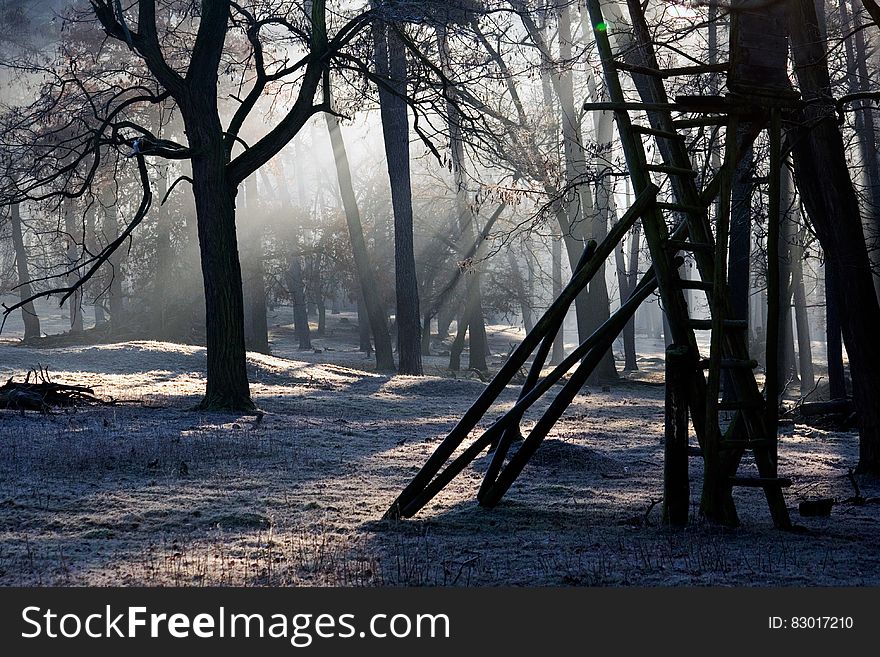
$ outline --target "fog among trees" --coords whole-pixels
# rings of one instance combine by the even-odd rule
[[[873,0],[542,1],[0,0],[0,294],[2,298],[0,429],[5,499],[32,499],[44,481],[83,530],[57,540],[84,553],[52,581],[51,513],[34,508],[13,520],[39,553],[28,566],[21,536],[0,540],[0,581],[117,583],[89,532],[106,529],[133,582],[223,583],[431,584],[568,583],[746,583],[753,557],[738,535],[723,545],[727,570],[694,557],[715,537],[673,535],[691,561],[642,563],[628,530],[663,543],[668,525],[789,528],[804,501],[832,500],[835,512],[811,530],[870,538],[880,461],[880,210],[878,6]],[[134,545],[165,532],[189,545],[182,567],[150,566]],[[820,574],[781,560],[767,582],[863,583],[833,564]],[[274,571],[249,549],[277,530],[283,564]],[[608,566],[592,550],[597,526],[617,537]],[[412,534],[395,523],[416,514],[449,535]],[[495,531],[505,526],[520,540],[499,566]],[[239,565],[198,562],[218,544],[228,545]],[[525,555],[548,537],[548,567],[536,573]],[[85,480],[120,495],[120,500],[85,501]],[[313,554],[329,534],[337,542],[333,558]],[[877,559],[853,545],[838,559]],[[807,555],[826,549],[801,536],[797,548]],[[685,481],[676,512],[670,480]],[[192,507],[200,514],[194,525],[175,516]],[[241,535],[227,541],[208,533],[232,529]],[[108,503],[110,524],[91,526]],[[169,488],[169,499],[154,499],[157,484]]]

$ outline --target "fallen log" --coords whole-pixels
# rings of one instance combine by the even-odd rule
[[[851,399],[836,399],[836,400],[817,402],[806,402],[800,405],[797,410],[803,416],[811,416],[831,414],[848,414],[854,411]]]
[[[24,381],[15,381],[13,376],[0,389],[0,409],[16,410],[23,411],[27,410],[47,412],[54,408],[61,408],[91,405],[102,405],[109,403],[96,396],[92,388],[85,386],[63,384],[52,381],[49,376],[48,371],[41,368],[27,374]],[[34,382],[30,382],[33,374]]]

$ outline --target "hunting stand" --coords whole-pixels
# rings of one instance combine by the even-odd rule
[[[728,525],[739,524],[731,490],[737,486],[763,488],[775,527],[786,529],[792,527],[782,490],[792,482],[777,475],[778,410],[778,374],[775,361],[778,326],[778,221],[780,206],[780,171],[783,161],[781,121],[784,112],[800,103],[787,78],[775,79],[762,68],[767,57],[786,56],[787,48],[784,26],[764,9],[762,14],[731,13],[730,63],[660,68],[639,0],[628,0],[631,25],[617,31],[612,45],[599,0],[587,0],[609,102],[585,104],[584,110],[613,110],[636,200],[600,243],[588,242],[567,286],[385,514],[386,518],[412,517],[485,449],[495,449],[477,497],[482,506],[492,508],[499,502],[642,302],[657,289],[671,334],[672,345],[667,350],[666,434],[664,480],[664,521],[674,525],[687,524],[689,500],[688,458],[701,457],[705,463],[700,512],[709,520]],[[748,319],[730,316],[727,261],[733,175],[739,156],[765,128],[769,138],[768,317],[764,395],[753,374],[757,364],[748,353]],[[641,220],[653,265],[617,311],[544,378],[539,375],[568,308],[637,220]],[[699,176],[680,130],[703,126],[727,130],[722,164],[715,175],[699,189]],[[534,357],[517,403],[452,460],[448,461],[533,352]],[[664,84],[665,79],[704,73],[727,73],[727,95],[678,96],[671,103]],[[511,446],[520,436],[520,422],[527,408],[578,365],[516,451],[507,459]],[[704,292],[712,318],[695,320],[689,313],[684,291]],[[684,280],[678,275],[682,252],[693,254],[701,280]],[[740,461],[747,450],[753,454],[758,476],[739,476]],[[708,357],[701,356],[694,331],[711,331]],[[640,101],[627,101],[619,73],[628,74]],[[644,142],[653,139],[660,161],[648,160]],[[688,446],[688,415],[700,447]],[[734,419],[722,428],[720,413],[735,412]],[[708,208],[715,204],[713,231]]]

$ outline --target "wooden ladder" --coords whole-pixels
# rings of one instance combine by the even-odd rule
[[[641,217],[673,343],[686,347],[693,360],[694,374],[688,402],[704,465],[702,512],[712,520],[729,524],[738,524],[732,493],[732,486],[760,487],[765,493],[774,524],[786,530],[791,524],[782,489],[792,483],[777,474],[777,448],[776,393],[769,392],[769,405],[762,395],[754,375],[755,361],[748,356],[748,320],[730,316],[727,277],[727,247],[729,232],[732,176],[737,158],[737,126],[745,107],[720,96],[680,98],[670,103],[663,81],[676,75],[718,71],[719,65],[662,70],[658,64],[642,13],[632,11],[633,39],[622,62],[615,59],[599,0],[587,0],[610,102],[585,105],[585,109],[613,110],[634,190],[639,194],[653,185],[668,184],[675,202],[657,202]],[[680,129],[699,125],[725,126],[727,135],[723,166],[702,191],[698,189],[696,173]],[[689,289],[705,293],[712,319],[695,319],[690,316],[684,292]],[[672,260],[679,252],[691,252],[700,274],[700,281],[682,280]],[[752,451],[759,476],[739,476],[737,471],[744,452]],[[642,102],[626,102],[619,71],[631,76]],[[711,331],[708,358],[700,358],[695,331]],[[653,139],[663,163],[652,163],[647,160],[644,140]],[[729,411],[737,412],[734,421],[722,432],[719,413]],[[714,237],[707,207],[718,198]],[[644,112],[649,125],[636,125],[630,112]],[[722,371],[726,371],[724,401],[720,401]],[[673,119],[673,112],[695,117]],[[667,215],[672,215],[671,231],[667,224]]]

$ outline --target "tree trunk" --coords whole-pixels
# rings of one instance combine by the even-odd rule
[[[66,255],[68,268],[72,271],[67,278],[69,284],[73,285],[80,277],[80,269],[75,266],[79,257],[75,236],[77,231],[74,202],[72,199],[66,199],[63,205],[64,218],[67,237]],[[70,332],[74,334],[82,333],[83,329],[82,302],[82,287],[69,296],[68,301]]]
[[[207,355],[207,377],[206,394],[200,405],[203,410],[249,411],[255,409],[250,397],[246,366],[243,318],[242,280],[235,220],[235,189],[227,178],[223,138],[215,98],[198,97],[198,102],[184,114],[188,138],[195,153],[192,159],[193,185],[205,296]]]
[[[262,231],[259,227],[245,227],[245,233],[240,241],[241,245],[241,258],[243,274],[243,292],[245,345],[248,350],[266,354],[270,353],[268,334],[267,307]]]
[[[594,158],[595,172],[599,179],[596,195],[595,211],[590,218],[591,238],[600,242],[606,237],[608,224],[614,219],[613,179],[611,175],[613,164],[612,160],[613,130],[614,122],[613,113],[608,111],[598,111],[593,113],[595,126],[596,153]],[[610,315],[610,305],[604,264],[588,287],[589,331],[591,335]],[[612,349],[608,349],[596,369],[588,379],[588,383],[594,384],[602,380],[616,380],[618,376]],[[626,333],[632,333],[625,328],[624,339],[626,344]],[[631,344],[631,351],[634,358],[634,344]],[[605,100],[604,94],[596,94]],[[627,322],[626,326],[630,327],[632,322]],[[626,299],[621,296],[621,304]]]
[[[156,334],[163,338],[170,337],[168,331],[169,297],[171,293],[171,274],[173,259],[173,254],[171,240],[171,216],[166,206],[160,204],[156,209],[156,270],[154,274],[153,296],[154,300],[154,311],[156,315]],[[168,167],[161,167],[159,175],[157,189],[157,196],[160,200],[165,198],[168,185]]]
[[[794,339],[792,319],[792,259],[791,246],[796,241],[797,229],[792,211],[793,205],[793,193],[791,175],[787,166],[783,165],[780,172],[779,263],[779,312],[778,355],[779,393],[783,391],[789,381],[797,382],[798,378],[794,346]]]
[[[523,22],[542,52],[543,64],[540,71],[544,104],[548,112],[552,112],[548,134],[556,143],[561,133],[566,184],[563,190],[557,189],[549,178],[544,180],[544,188],[547,195],[555,203],[554,213],[566,251],[571,269],[575,268],[586,243],[584,218],[592,215],[593,207],[590,192],[581,193],[587,177],[587,162],[584,152],[580,131],[580,113],[575,110],[574,100],[573,79],[567,63],[561,65],[551,58],[546,33],[548,28],[546,24],[539,29],[525,14],[521,14]],[[579,340],[583,342],[590,333],[589,289],[585,289],[578,296],[575,303]],[[559,9],[561,28],[564,14],[569,34],[565,47],[570,57],[571,49],[570,23],[567,6]],[[521,12],[527,11],[523,2],[516,2],[513,7]],[[564,59],[564,51],[560,50],[560,59]],[[553,348],[553,359],[557,354],[557,349]],[[553,100],[554,90],[559,103]],[[556,340],[563,340],[560,333]]]
[[[838,287],[835,271],[826,265],[824,269],[825,275],[826,346],[826,357],[827,363],[830,399],[841,399],[846,397],[846,383],[842,343],[842,328],[840,316],[840,305],[835,291]]]
[[[315,259],[315,266],[313,279],[317,318],[317,323],[316,336],[323,337],[326,335],[326,303],[321,265],[323,258],[319,257]]]
[[[359,350],[370,356],[373,351],[369,319],[362,293],[357,293],[357,300],[358,332],[359,342]]]
[[[552,290],[553,300],[557,299],[562,291],[562,247],[561,240],[554,235],[552,238],[551,254],[552,262]],[[555,336],[553,342],[550,365],[557,365],[563,361],[565,357],[564,332],[564,318]]]
[[[476,241],[476,217],[468,198],[467,176],[461,125],[461,116],[456,103],[455,87],[451,85],[446,88],[446,118],[450,136],[450,146],[454,183],[456,195],[456,212],[459,224],[459,254],[463,258],[467,249]],[[469,368],[484,371],[488,370],[487,361],[488,345],[487,341],[481,291],[481,262],[475,258],[472,270],[465,275],[466,305],[469,345]],[[441,67],[447,76],[452,75],[449,59],[446,26],[441,24],[437,27],[438,45]]]
[[[629,263],[627,273],[627,297],[621,296],[621,303],[635,290],[639,279],[639,260],[641,223],[637,222],[633,227],[630,233],[629,252]],[[635,331],[635,313],[628,321],[623,334],[625,357],[625,371],[638,371]],[[631,197],[631,187],[628,179],[626,185],[628,204]]]
[[[874,109],[869,99],[853,103],[855,128],[859,143],[863,176],[868,201],[865,208],[865,228],[874,276],[875,291],[880,295],[880,162],[878,156],[875,127]],[[868,70],[868,52],[860,14],[862,8],[853,5],[851,25],[846,0],[840,0],[841,27],[845,33],[851,32],[853,38],[844,40],[847,71],[848,92],[852,94],[869,92],[871,77]]]
[[[534,324],[532,317],[531,300],[513,249],[510,247],[507,251],[507,258],[512,284],[520,306],[522,319],[525,332],[528,333],[533,328]]]
[[[310,331],[303,277],[302,257],[299,252],[300,246],[297,241],[290,248],[288,252],[287,272],[288,292],[293,312],[294,332],[298,342],[298,348],[302,350],[311,350]]]
[[[93,206],[87,210],[84,218],[85,222],[84,230],[86,251],[90,254],[97,254],[100,250],[96,224],[96,208]],[[105,285],[99,276],[95,276],[92,280],[92,285],[89,286],[94,296],[93,306],[95,327],[102,326],[106,321],[106,317],[102,297],[105,290]]]
[[[630,276],[625,263],[625,243],[621,243],[615,250],[615,261],[617,273],[619,295],[621,304],[629,297],[632,291],[630,284]],[[630,318],[622,334],[624,350],[624,372],[638,371],[637,358],[635,348],[634,318]],[[634,233],[630,233],[630,243],[632,242]]]
[[[751,210],[753,186],[752,179],[754,175],[752,149],[751,144],[736,165],[732,184],[728,276],[729,301],[731,317],[738,319],[750,319],[750,264],[752,259]],[[725,389],[730,385],[725,383]]]
[[[379,90],[380,110],[391,191],[394,220],[396,313],[397,341],[399,361],[398,371],[402,374],[422,375],[419,299],[413,243],[413,217],[409,154],[409,132],[406,103],[403,99],[406,92],[406,56],[403,43],[395,31],[375,22],[373,26],[375,54],[377,73],[386,79],[393,92],[381,86]]]
[[[240,231],[239,244],[243,278],[244,330],[246,349],[265,354],[270,353],[268,334],[266,289],[263,238],[263,226],[257,194],[256,176],[252,175],[243,184],[240,192],[242,209],[239,213],[238,227]]]
[[[124,312],[122,259],[124,251],[120,247],[108,258],[109,274],[110,278],[107,290],[108,307],[110,315],[111,329],[112,333],[119,333],[125,321]],[[102,230],[105,242],[109,244],[117,239],[119,235],[118,210],[118,200],[115,193],[108,190],[104,198],[104,215],[102,225]]]
[[[20,297],[22,301],[32,296],[33,292],[30,280],[27,253],[24,243],[20,207],[17,203],[10,206],[11,231],[17,271]],[[31,301],[21,307],[22,318],[24,326],[24,341],[41,337],[40,320]]]
[[[562,68],[554,77],[554,85],[559,100],[561,127],[565,165],[567,226],[563,227],[571,269],[576,266],[586,242],[587,230],[592,233],[591,238],[601,241],[607,231],[608,207],[596,214],[587,180],[588,166],[581,133],[581,122],[574,102],[573,75],[569,63],[572,59],[572,41],[570,9],[567,5],[559,9],[559,54]],[[586,290],[576,302],[579,339],[582,343],[590,335],[609,317],[609,304],[604,264]],[[600,363],[590,375],[589,384],[595,384],[598,380],[618,378],[612,352],[610,348],[603,356]],[[602,137],[610,138],[612,124],[610,115],[605,122],[603,136],[597,135],[598,144],[603,144]]]
[[[804,121],[798,122],[792,142],[796,177],[804,203],[826,255],[826,266],[834,271],[835,287],[827,291],[840,299],[843,334],[849,357],[860,437],[859,471],[880,474],[880,406],[875,402],[880,396],[880,344],[875,335],[880,322],[880,305],[876,294],[856,195],[849,175],[844,144],[836,119],[824,41],[821,35],[814,5],[811,0],[794,0],[788,4],[792,52],[800,88],[804,97],[813,101],[803,109]]]
[[[312,348],[303,270],[301,213],[295,204],[289,187],[286,183],[284,169],[281,168],[276,186],[286,205],[290,218],[289,242],[286,247],[287,257],[286,281],[288,294],[293,313],[294,333],[298,343],[298,348],[302,350],[311,350]],[[293,172],[297,182],[297,199],[301,207],[305,202],[305,195],[303,177],[298,169]],[[294,140],[294,151],[297,162],[302,162],[304,156],[300,153],[299,140]]]
[[[797,330],[797,342],[798,368],[800,376],[800,396],[803,397],[811,391],[815,384],[815,377],[812,359],[811,334],[807,309],[807,303],[803,272],[803,262],[804,254],[803,241],[805,237],[806,231],[803,227],[799,232],[795,243],[791,247],[792,267],[792,285],[794,292],[794,305]]]
[[[363,303],[366,315],[362,320],[369,318],[369,328],[375,342],[376,369],[381,372],[393,372],[395,368],[392,345],[385,312],[382,306],[373,266],[368,252],[352,180],[348,157],[338,118],[334,114],[324,113],[333,151],[340,194],[344,208],[347,226],[360,289],[359,303]],[[369,343],[369,332],[366,341]]]

